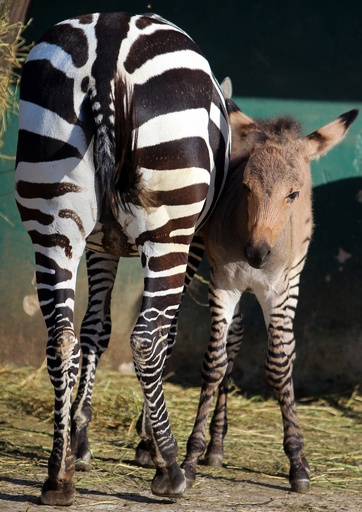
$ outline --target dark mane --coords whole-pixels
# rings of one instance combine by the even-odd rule
[[[293,118],[289,116],[278,116],[273,118],[267,119],[258,119],[255,121],[258,127],[264,132],[268,135],[268,137],[278,141],[279,143],[285,140],[300,138],[301,136],[301,127],[300,123]]]

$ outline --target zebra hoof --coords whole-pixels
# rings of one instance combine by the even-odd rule
[[[71,440],[71,448],[74,455],[75,461],[75,471],[89,471],[93,468],[90,463],[92,456],[91,450],[88,442],[88,438],[87,433],[88,423],[78,428],[75,418],[73,417],[72,421]]]
[[[89,442],[86,442],[81,445],[75,454],[76,459],[75,460],[75,470],[78,471],[83,471],[87,472],[91,471],[92,467],[91,463],[90,463],[92,456],[88,443]]]
[[[175,461],[172,465],[167,468],[158,468],[151,484],[151,490],[154,495],[164,497],[177,498],[186,496],[187,491],[186,480],[184,473],[179,467]]]
[[[147,444],[144,440],[141,440],[136,449],[135,456],[135,460],[138,465],[144,468],[155,468],[155,466],[152,460]]]
[[[75,499],[75,486],[72,481],[68,482],[55,482],[49,479],[44,482],[41,495],[40,500],[43,505],[64,506],[69,506],[73,504]]]
[[[297,480],[291,481],[291,488],[292,492],[301,493],[301,494],[305,494],[309,492],[309,479],[299,479],[301,480]]]

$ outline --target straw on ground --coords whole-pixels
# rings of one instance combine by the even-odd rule
[[[102,486],[110,490],[122,480],[122,486],[135,492],[147,489],[154,472],[136,467],[133,462],[134,450],[138,442],[135,424],[142,405],[142,393],[136,378],[119,374],[102,367],[97,374],[93,417],[90,429],[90,437],[94,457],[92,463],[94,468],[91,473],[77,473],[77,487]],[[27,475],[41,480],[42,468],[45,475],[52,439],[53,392],[48,377],[45,364],[40,369],[0,367],[0,444],[2,448],[0,455],[0,474],[23,477]],[[358,492],[362,491],[362,446],[361,442],[362,396],[357,387],[346,395],[333,395],[322,398],[299,400],[298,411],[306,442],[306,449],[312,472],[312,485],[331,489]],[[199,466],[199,476],[237,480],[242,473],[265,475],[274,479],[287,480],[288,464],[282,449],[282,428],[279,408],[274,400],[255,396],[247,399],[234,385],[229,402],[229,430],[225,445],[225,464],[221,470]],[[179,444],[180,462],[185,451],[185,446],[192,427],[199,396],[199,388],[186,388],[166,382],[165,389],[172,427]]]

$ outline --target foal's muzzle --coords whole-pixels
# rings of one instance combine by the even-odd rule
[[[249,265],[255,268],[259,269],[263,267],[267,262],[269,258],[271,251],[271,246],[266,242],[262,242],[258,244],[254,245],[250,239],[245,248],[245,255]]]

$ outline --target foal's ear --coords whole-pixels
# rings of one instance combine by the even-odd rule
[[[341,115],[337,119],[305,137],[306,143],[306,154],[309,160],[317,159],[325,154],[342,140],[351,124],[353,123],[359,113],[359,109],[354,109]]]
[[[223,95],[225,99],[231,99],[232,97],[232,83],[230,77],[225,77],[223,81],[221,82],[220,87]]]
[[[232,139],[231,158],[243,158],[250,155],[257,144],[261,144],[265,142],[268,136],[264,132],[260,130],[254,120],[249,117],[239,110],[237,106],[233,103],[235,108],[229,110],[229,121],[232,133]],[[228,107],[230,107],[230,100],[228,100]]]

